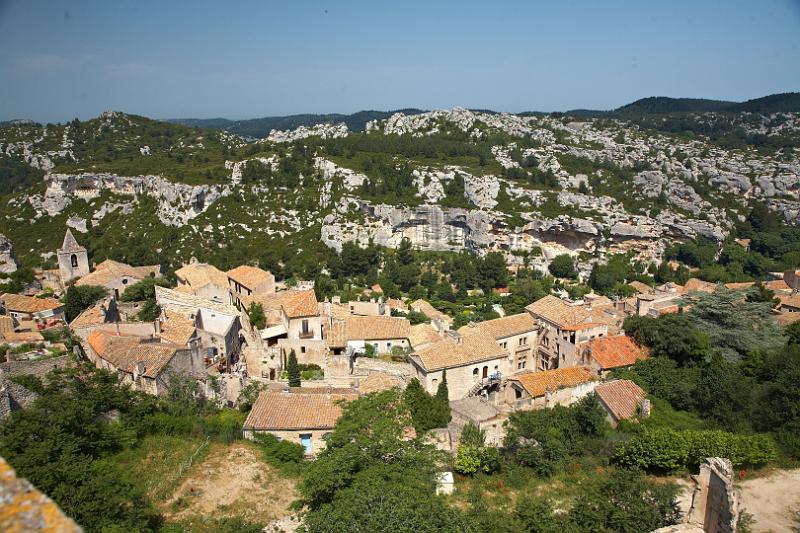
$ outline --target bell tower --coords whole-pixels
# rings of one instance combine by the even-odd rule
[[[63,243],[62,248],[57,251],[58,263],[62,283],[65,287],[71,280],[85,276],[90,272],[88,260],[88,254],[86,249],[78,244],[70,229],[67,229]]]

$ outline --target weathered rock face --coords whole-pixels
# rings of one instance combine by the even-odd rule
[[[269,141],[278,143],[289,142],[314,136],[319,136],[323,138],[338,138],[345,137],[350,133],[347,127],[344,123],[334,124],[319,124],[309,127],[301,126],[293,130],[272,130],[267,138]]]
[[[219,198],[230,194],[230,187],[226,185],[204,185],[196,186],[171,182],[159,176],[150,175],[133,177],[125,177],[105,173],[87,174],[50,174],[45,177],[47,188],[43,199],[29,197],[30,203],[36,208],[44,211],[51,217],[63,211],[75,198],[91,199],[98,197],[103,190],[116,194],[130,196],[149,196],[158,200],[159,206],[157,214],[163,224],[175,226],[180,226],[204,211]]]
[[[11,274],[17,270],[17,265],[13,255],[13,249],[12,242],[4,235],[0,234],[0,273],[7,274]]]

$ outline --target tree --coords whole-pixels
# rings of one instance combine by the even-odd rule
[[[293,348],[289,354],[288,358],[287,365],[288,382],[290,387],[301,387],[301,377],[296,355],[296,354]]]
[[[161,277],[149,276],[134,284],[127,287],[120,297],[120,301],[126,302],[141,301],[155,299],[155,286],[170,287],[169,281]]]
[[[67,322],[71,322],[82,312],[107,295],[107,290],[103,287],[99,286],[85,285],[78,286],[73,284],[68,287],[64,299],[65,317]]]
[[[633,470],[614,470],[610,475],[588,486],[586,491],[577,498],[569,514],[570,520],[582,531],[591,531],[646,532],[677,523],[681,515],[676,502],[677,486],[673,484],[652,483],[640,472]]]
[[[623,327],[627,335],[633,338],[639,345],[650,347],[652,356],[659,357],[668,357],[683,366],[702,361],[708,353],[709,343],[707,335],[696,328],[692,320],[684,313],[671,313],[654,318],[638,316],[632,316],[625,319]]]
[[[446,370],[443,370],[442,377],[442,381],[439,383],[436,394],[436,398],[440,403],[449,404],[449,393],[448,389],[447,380]]]
[[[404,402],[408,409],[411,415],[413,425],[418,435],[420,435],[429,430],[434,428],[445,427],[451,418],[449,403],[427,393],[417,379],[413,378],[409,383],[404,392],[403,396]]]
[[[577,273],[572,256],[566,254],[562,254],[557,256],[553,259],[548,267],[548,269],[552,275],[558,278],[566,278],[573,279],[577,278]]]
[[[712,293],[696,292],[685,299],[684,304],[691,304],[691,308],[686,313],[696,328],[708,336],[712,352],[718,353],[731,360],[737,360],[756,350],[765,354],[781,347],[785,340],[772,314],[772,305],[767,302],[747,301],[743,292],[719,287]]]
[[[266,324],[266,318],[264,312],[263,307],[260,303],[256,302],[252,302],[248,309],[248,317],[251,324],[257,329],[263,329]]]

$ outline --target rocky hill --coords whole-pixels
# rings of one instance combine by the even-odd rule
[[[394,247],[407,237],[419,248],[438,251],[504,252],[509,263],[529,262],[542,269],[559,253],[572,254],[584,272],[609,253],[628,252],[645,262],[660,259],[667,242],[700,237],[722,242],[736,221],[742,219],[753,202],[763,202],[792,225],[800,219],[800,113],[727,113],[744,141],[730,148],[714,136],[667,132],[665,126],[621,119],[498,113],[457,109],[395,114],[365,122],[364,131],[355,131],[344,123],[307,125],[270,132],[266,139],[250,140],[227,132],[160,122],[112,111],[90,121],[46,126],[17,122],[0,128],[0,216],[7,245],[17,262],[29,266],[47,265],[69,225],[98,261],[108,257],[133,263],[161,262],[172,268],[194,256],[226,266],[254,260],[278,272],[303,276],[324,264],[326,255],[349,241]],[[680,118],[700,128],[714,113],[683,113]]]

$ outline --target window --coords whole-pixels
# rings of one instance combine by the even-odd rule
[[[526,360],[522,359],[523,360],[519,360],[517,364],[517,369],[520,370],[527,368],[526,367]]]
[[[431,384],[432,382],[432,388],[437,388],[438,386],[438,379],[433,378]]]
[[[523,346],[527,345],[527,337],[521,337],[519,340],[519,346]]]
[[[502,342],[501,346],[503,349],[507,349],[508,347],[508,343],[509,342],[506,341]]]
[[[128,279],[127,278],[123,278],[122,280],[122,284],[125,285],[129,284],[128,283]]]
[[[479,369],[478,368],[474,368],[476,369],[473,369],[473,380],[476,381],[478,380],[479,373]]]
[[[484,379],[488,377],[488,366],[484,366],[483,368],[483,372],[482,376]]]
[[[74,268],[78,267],[78,259],[76,254],[72,254],[71,257],[71,266]]]

